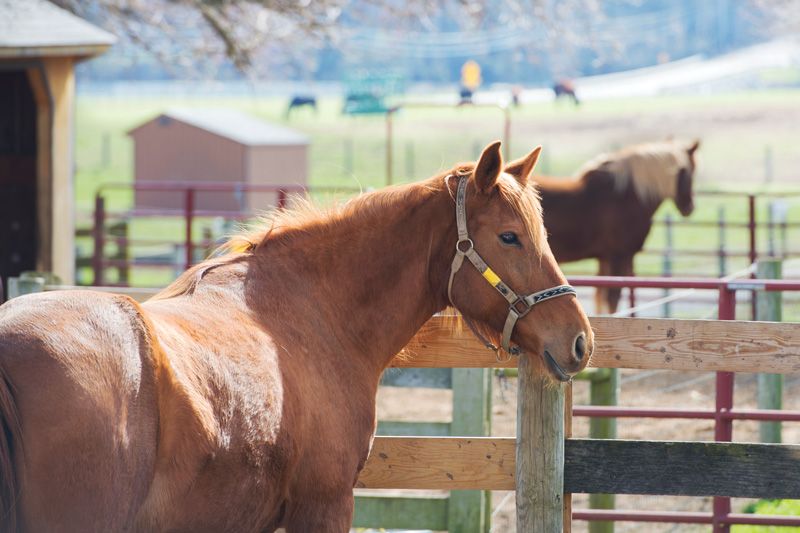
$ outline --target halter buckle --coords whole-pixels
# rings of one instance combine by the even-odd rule
[[[471,238],[465,238],[467,239],[462,239],[457,242],[455,246],[457,252],[463,254],[467,253],[474,248],[474,243]],[[461,243],[467,243],[467,248],[464,250],[461,249]]]
[[[517,318],[522,318],[531,310],[533,306],[529,304],[523,297],[518,297],[509,305],[509,311],[515,313],[517,316]]]

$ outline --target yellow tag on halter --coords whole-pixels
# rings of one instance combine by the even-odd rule
[[[487,268],[482,274],[485,279],[493,286],[497,286],[502,281],[499,277],[492,269],[487,267]]]

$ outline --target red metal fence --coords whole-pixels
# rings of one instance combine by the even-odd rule
[[[247,193],[273,193],[276,197],[275,206],[284,207],[288,195],[307,193],[348,193],[359,192],[356,188],[336,187],[318,187],[310,188],[293,185],[260,185],[243,183],[170,181],[164,182],[112,183],[102,185],[96,192],[93,229],[94,249],[92,263],[95,285],[107,283],[103,270],[109,266],[125,269],[131,266],[176,266],[143,261],[137,262],[128,258],[108,259],[104,255],[106,241],[114,241],[120,248],[133,244],[151,244],[169,241],[147,240],[132,240],[125,236],[107,236],[106,227],[112,217],[107,208],[106,195],[111,190],[181,192],[184,197],[183,205],[172,210],[131,211],[130,216],[163,216],[180,217],[184,220],[183,259],[183,268],[188,268],[194,261],[194,253],[198,246],[206,247],[212,243],[194,240],[195,220],[200,217],[220,216],[228,219],[241,220],[252,214],[240,211],[209,211],[195,208],[197,193],[222,192]],[[667,246],[661,249],[645,249],[642,254],[658,254],[664,257],[664,276],[673,275],[669,266],[674,256],[697,256],[716,257],[720,264],[720,277],[726,274],[724,266],[728,258],[737,257],[746,258],[751,265],[761,255],[757,245],[758,231],[763,228],[771,232],[777,228],[781,231],[800,227],[800,223],[757,220],[757,199],[770,199],[800,197],[800,192],[754,194],[730,192],[697,191],[697,196],[739,198],[747,202],[748,220],[740,222],[729,222],[723,219],[698,221],[665,219],[654,221],[660,225],[667,225],[669,235],[673,226],[702,229],[719,228],[720,242],[716,248],[710,247],[704,250],[672,248],[669,237]],[[746,249],[731,249],[726,245],[725,236],[728,230],[746,230],[748,235]],[[800,251],[784,250],[784,255],[794,254]]]
[[[126,247],[131,244],[141,244],[146,241],[134,240],[121,236],[107,237],[106,227],[110,216],[106,206],[106,194],[112,190],[137,191],[179,192],[184,195],[183,207],[172,210],[155,209],[129,212],[131,216],[180,217],[184,220],[184,253],[183,268],[188,269],[194,262],[194,252],[198,244],[194,239],[195,219],[201,217],[223,217],[230,220],[243,220],[255,214],[244,211],[222,211],[202,210],[195,207],[196,194],[201,193],[226,192],[245,193],[273,193],[276,197],[275,207],[284,208],[290,195],[310,193],[357,193],[358,189],[342,187],[316,187],[312,188],[295,185],[277,185],[219,182],[204,182],[168,181],[162,182],[109,183],[100,186],[95,195],[92,236],[94,241],[92,262],[93,278],[93,285],[109,285],[104,275],[104,271],[107,266],[126,268],[138,264],[130,259],[110,260],[105,257],[105,246],[108,239],[113,240],[117,245]],[[148,240],[149,243],[169,243],[175,241],[159,240]],[[157,263],[144,266],[163,266],[163,263]],[[211,243],[203,242],[202,245],[207,246]]]
[[[714,419],[715,441],[732,442],[734,420],[785,421],[800,421],[800,411],[734,409],[734,372],[716,372],[716,401],[714,410],[638,408],[594,406],[577,406],[573,408],[573,416],[708,419]],[[723,320],[736,320],[736,294],[738,290],[759,291],[800,291],[800,282],[785,280],[767,280],[753,279],[732,281],[713,279],[679,279],[624,277],[570,277],[569,282],[575,286],[615,288],[705,289],[718,291],[718,319]],[[586,520],[690,523],[713,525],[714,533],[727,533],[731,524],[746,524],[800,527],[800,517],[761,516],[731,512],[730,498],[714,497],[712,513],[660,512],[618,510],[583,510],[573,511],[573,519]]]

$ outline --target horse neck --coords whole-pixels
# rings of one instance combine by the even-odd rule
[[[433,314],[446,306],[446,279],[456,233],[451,199],[445,190],[434,191],[415,185],[375,194],[388,196],[371,205],[336,220],[296,230],[289,230],[275,238],[281,243],[266,242],[257,255],[265,279],[270,280],[266,293],[283,293],[280,299],[292,322],[309,327],[317,324],[334,338],[338,348],[349,354],[359,354],[382,370]]]

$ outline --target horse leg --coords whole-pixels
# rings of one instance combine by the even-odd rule
[[[608,313],[607,305],[609,300],[608,289],[604,287],[597,287],[595,294],[595,314],[600,315]],[[609,276],[611,271],[610,268],[610,261],[601,257],[598,261],[599,268],[598,273],[599,276]]]
[[[307,532],[322,533],[347,533],[350,529],[353,518],[354,499],[352,489],[348,489],[343,496],[323,502],[318,500],[312,503],[306,502],[291,509],[286,519],[284,528],[286,533],[303,533]]]
[[[633,276],[633,256],[624,256],[622,257],[614,257],[610,262],[610,275],[615,276]],[[621,294],[621,288],[610,288],[607,293],[609,314],[614,314],[617,310]]]

